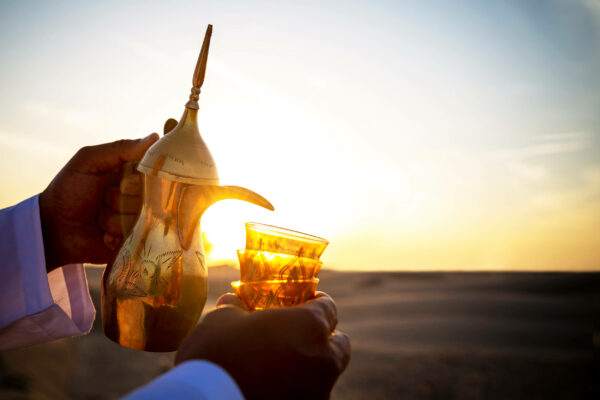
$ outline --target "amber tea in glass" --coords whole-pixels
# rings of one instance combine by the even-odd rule
[[[329,242],[322,238],[300,232],[274,226],[256,223],[246,223],[246,249],[238,250],[241,280],[231,284],[236,294],[250,310],[260,310],[269,308],[290,306],[300,304],[313,297],[319,280],[317,275],[323,263],[319,259]]]

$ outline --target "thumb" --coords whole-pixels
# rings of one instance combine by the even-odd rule
[[[246,308],[242,302],[235,294],[231,293],[226,293],[222,295],[221,295],[217,301],[216,302],[216,307],[218,308],[226,306],[233,306],[246,310]]]
[[[124,139],[109,143],[93,146],[88,146],[81,149],[74,157],[73,162],[80,168],[90,170],[97,172],[113,170],[120,167],[125,163],[131,161],[139,161],[150,146],[159,139],[158,133],[153,133],[144,138],[135,140],[130,140]]]

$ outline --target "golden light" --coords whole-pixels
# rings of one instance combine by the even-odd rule
[[[326,268],[357,269],[543,269],[600,269],[598,226],[600,222],[597,101],[598,67],[597,13],[584,4],[591,34],[579,37],[568,18],[558,18],[546,36],[533,34],[527,18],[508,7],[490,6],[507,17],[502,20],[470,13],[468,6],[452,15],[415,3],[383,12],[366,3],[349,6],[342,19],[306,9],[301,19],[284,4],[268,16],[251,7],[234,16],[218,5],[208,10],[199,2],[181,23],[164,19],[162,12],[148,13],[143,20],[129,9],[95,18],[82,2],[80,11],[91,18],[72,20],[61,30],[20,20],[28,34],[16,34],[13,25],[6,25],[11,64],[7,66],[0,143],[5,151],[0,163],[3,170],[19,170],[19,176],[3,174],[1,200],[5,207],[42,190],[68,158],[80,147],[159,131],[167,117],[178,118],[181,101],[179,88],[189,86],[189,65],[194,63],[199,40],[197,14],[217,27],[200,104],[199,127],[217,163],[222,184],[243,185],[265,196],[276,207],[274,214],[231,201],[213,206],[201,223],[214,247],[209,259],[214,264],[236,260],[235,250],[244,246],[244,221],[265,222],[327,237],[332,243],[323,256]],[[32,83],[28,76],[40,65],[47,65],[44,81]],[[82,86],[95,95],[79,102]],[[101,64],[92,54],[105,54]],[[436,24],[417,23],[435,18]]]

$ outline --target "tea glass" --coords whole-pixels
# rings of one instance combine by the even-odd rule
[[[319,259],[329,242],[323,238],[283,228],[257,223],[246,223],[246,248],[238,250],[241,280],[232,283],[233,290],[250,311],[259,310],[269,308],[290,306],[302,303],[313,297],[319,280],[317,275],[323,263]]]

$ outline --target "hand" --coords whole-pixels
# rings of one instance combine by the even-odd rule
[[[176,364],[192,359],[204,359],[220,365],[233,377],[247,399],[280,399],[284,398],[327,399],[336,380],[348,364],[350,356],[350,342],[347,335],[334,330],[337,323],[337,311],[334,302],[327,294],[319,292],[316,298],[298,306],[266,310],[250,313],[245,310],[237,298],[231,294],[223,295],[217,302],[217,309],[207,314],[199,325],[183,342],[176,356]]]
[[[72,263],[89,263],[104,264],[112,261],[122,240],[123,230],[128,231],[132,226],[141,206],[141,191],[138,174],[132,175],[119,186],[125,167],[132,168],[132,162],[139,161],[145,152],[159,137],[155,132],[144,139],[132,140],[121,140],[101,145],[84,147],[78,151],[40,195],[39,203],[47,271]]]

